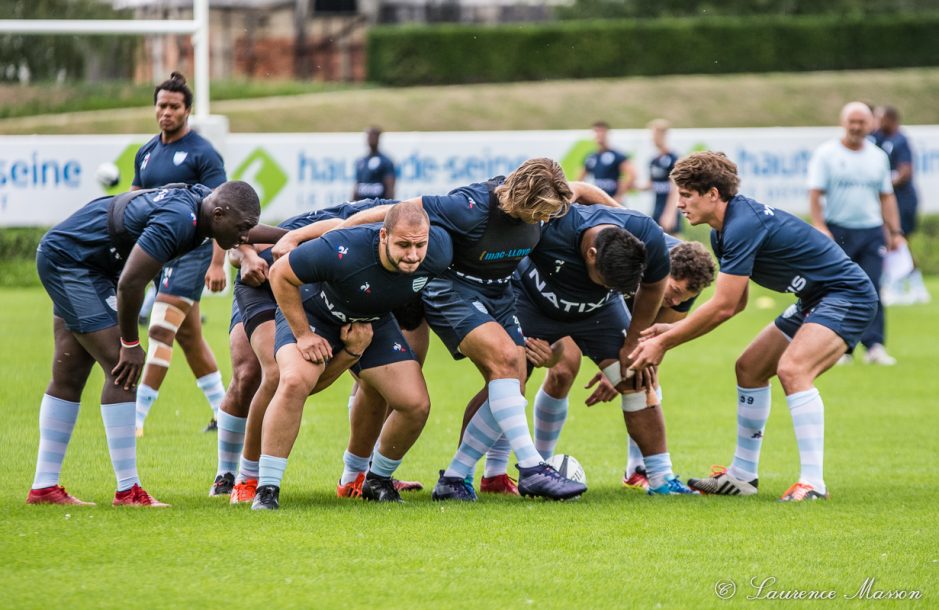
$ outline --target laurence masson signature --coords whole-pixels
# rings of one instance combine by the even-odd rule
[[[754,577],[749,580],[750,593],[746,596],[746,600],[827,600],[836,599],[859,600],[883,600],[920,599],[924,596],[921,590],[900,588],[896,589],[878,588],[875,577],[868,577],[855,589],[843,592],[833,589],[810,589],[788,588],[778,586],[778,579],[772,576],[762,578]],[[714,591],[720,599],[732,599],[738,592],[736,583],[732,580],[728,579],[715,582]]]

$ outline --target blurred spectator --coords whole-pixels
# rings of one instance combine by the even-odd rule
[[[635,173],[628,156],[609,147],[608,137],[610,129],[609,124],[604,121],[597,121],[592,125],[597,145],[597,150],[586,157],[584,163],[584,167],[578,179],[583,180],[589,175],[593,183],[612,197],[618,202],[622,202],[623,198],[633,184]]]
[[[395,184],[395,167],[393,161],[379,151],[379,142],[382,131],[378,126],[372,126],[366,132],[367,144],[369,149],[369,153],[355,162],[355,184],[353,194],[353,201],[368,198],[383,198],[390,199],[394,198]]]
[[[673,188],[669,175],[679,157],[667,147],[667,136],[670,124],[666,119],[657,119],[650,122],[648,126],[651,132],[653,143],[658,154],[650,160],[650,182],[644,190],[653,190],[655,197],[654,206],[651,216],[666,232],[673,235],[681,232],[681,215],[677,208],[678,197],[677,190]]]

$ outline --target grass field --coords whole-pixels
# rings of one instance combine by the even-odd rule
[[[284,483],[281,512],[257,513],[205,496],[215,472],[215,435],[200,433],[209,413],[179,353],[139,447],[139,468],[146,488],[174,507],[164,511],[111,508],[113,481],[97,401],[100,373],[91,378],[63,473],[63,482],[76,496],[99,503],[93,509],[25,506],[36,454],[38,401],[48,378],[51,338],[51,303],[40,289],[0,290],[4,312],[0,328],[0,399],[5,421],[0,433],[0,460],[9,479],[0,492],[0,588],[6,608],[228,607],[297,608],[371,607],[520,608],[716,607],[728,603],[715,596],[715,583],[734,580],[739,604],[755,591],[746,583],[775,576],[774,590],[836,590],[839,596],[856,592],[866,578],[876,578],[874,589],[920,590],[926,607],[939,599],[937,425],[939,304],[890,310],[888,319],[891,350],[901,363],[894,368],[874,368],[858,363],[831,371],[818,383],[827,404],[826,478],[834,499],[826,504],[782,505],[775,500],[798,476],[797,454],[790,418],[777,385],[762,459],[760,495],[748,498],[702,497],[650,498],[619,487],[626,453],[619,406],[583,407],[584,390],[576,390],[559,450],[577,456],[585,466],[591,489],[580,501],[563,503],[484,497],[475,505],[433,504],[428,490],[408,496],[406,505],[378,506],[333,497],[347,433],[346,379],[310,401]],[[670,354],[662,373],[672,456],[678,473],[694,477],[731,458],[735,433],[733,361],[751,337],[789,303],[786,296],[775,295],[772,309],[752,307],[713,333]],[[402,478],[418,478],[430,487],[454,448],[464,402],[480,383],[470,364],[454,362],[434,343],[426,370],[434,408],[427,428],[399,471]],[[205,300],[208,334],[227,380],[227,299]],[[826,606],[872,606],[877,602],[839,599]],[[939,296],[939,281],[931,280],[931,291]]]
[[[601,117],[617,128],[644,128],[653,117],[668,117],[676,127],[752,127],[834,125],[845,101],[858,98],[877,104],[894,104],[902,110],[905,124],[939,124],[939,68],[829,72],[645,77],[429,87],[381,88],[358,85],[332,90],[322,85],[254,81],[250,83],[219,83],[213,98],[212,113],[228,115],[232,132],[354,132],[374,123],[388,131],[541,130],[585,128]],[[106,101],[89,85],[71,88],[0,86],[0,117],[39,112],[61,112],[57,114],[0,119],[0,134],[150,133],[155,127],[148,95],[141,100],[140,88],[115,89]],[[104,101],[111,107],[126,98],[125,108],[73,113],[66,110],[98,108]],[[312,88],[322,89],[317,93],[297,94]]]

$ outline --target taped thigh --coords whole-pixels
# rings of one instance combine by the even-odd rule
[[[150,320],[150,328],[162,328],[171,332],[175,335],[186,317],[186,313],[182,310],[175,306],[161,301],[156,301],[153,307]]]

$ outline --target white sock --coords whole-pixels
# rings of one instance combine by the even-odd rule
[[[534,424],[535,446],[542,458],[547,459],[553,455],[568,413],[568,400],[566,396],[562,398],[555,398],[546,393],[543,388],[539,388],[534,401]]]
[[[32,489],[39,489],[58,485],[61,470],[67,448],[79,413],[80,403],[67,401],[44,394],[40,406],[39,422],[40,440],[35,475]]]
[[[225,395],[225,389],[220,372],[215,371],[197,379],[196,384],[201,389],[210,405],[213,413],[213,417],[217,418],[220,405]]]
[[[787,402],[791,413],[800,456],[801,471],[800,482],[811,485],[820,493],[825,494],[826,488],[823,477],[824,437],[824,406],[817,388],[813,388],[809,390],[795,393],[787,396]]]

